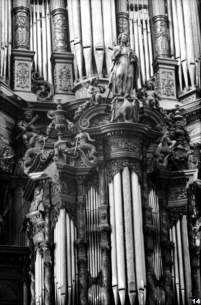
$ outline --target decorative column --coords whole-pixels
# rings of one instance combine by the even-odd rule
[[[123,32],[127,32],[129,37],[129,16],[127,12],[127,0],[118,0],[117,3],[117,12],[116,16],[117,20],[117,36]]]
[[[67,39],[68,35],[67,26],[67,20],[66,1],[64,0],[59,1],[51,0],[51,11],[53,23],[53,33],[52,31],[53,39],[53,52],[51,58],[54,74],[54,83],[55,91],[56,95],[54,96],[56,100],[58,94],[61,98],[63,103],[73,98],[73,94],[72,90],[73,86],[73,61],[74,55],[68,51]]]
[[[150,12],[152,19],[152,34],[154,38],[154,57],[155,59],[153,65],[154,71],[156,75],[156,90],[160,95],[162,99],[160,103],[162,107],[166,109],[170,109],[174,108],[175,102],[177,101],[176,96],[176,88],[175,71],[177,63],[177,60],[171,59],[170,56],[170,47],[169,36],[168,19],[165,13],[165,1],[163,0],[159,1],[155,0],[149,0]]]
[[[52,203],[51,192],[52,182],[50,179],[47,184],[47,186],[49,189],[49,200],[48,202],[44,202],[45,214],[45,238],[43,251],[44,265],[44,278],[45,298],[45,304],[47,305],[51,305],[53,300],[53,289],[52,282],[53,268],[51,242],[51,219],[50,215],[51,211],[50,211]]]
[[[86,238],[86,204],[85,191],[83,187],[83,180],[78,180],[78,186],[77,207],[77,225],[78,239],[74,242],[77,246],[78,270],[79,294],[79,299],[80,305],[88,305],[88,280],[87,259],[87,246],[88,242]]]
[[[200,248],[199,231],[201,227],[201,218],[198,218],[198,213],[196,207],[196,196],[197,188],[195,185],[191,185],[188,190],[187,195],[188,193],[188,197],[189,205],[188,203],[189,219],[188,218],[189,226],[189,236],[190,250],[191,250],[190,254],[192,273],[192,299],[196,299],[196,300],[201,298],[200,283]]]
[[[152,225],[152,210],[148,203],[149,198],[148,195],[148,188],[147,171],[147,167],[146,148],[144,148],[143,158],[142,165],[142,196],[143,206],[144,214],[143,212],[144,219],[144,223],[145,251],[146,268],[147,282],[147,298],[149,305],[154,305],[155,303],[155,295],[154,297],[155,291],[154,268],[153,264],[154,242],[153,236],[156,231],[156,227]]]
[[[25,98],[27,93],[31,93],[31,74],[32,64],[33,58],[35,53],[29,50],[30,48],[30,0],[13,0],[13,47],[12,54],[14,65],[14,69],[13,90],[23,98]]]
[[[99,191],[100,199],[99,216],[99,220],[100,226],[99,224],[100,238],[101,260],[102,282],[102,286],[103,304],[107,305],[111,304],[111,274],[110,259],[109,234],[110,228],[108,218],[109,220],[108,211],[106,191],[106,184],[105,167],[103,163],[101,163],[99,167]]]

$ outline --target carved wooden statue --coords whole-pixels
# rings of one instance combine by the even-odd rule
[[[31,203],[30,212],[33,212],[37,210],[42,201],[43,195],[43,188],[40,188],[40,186],[37,186],[34,191],[34,197]]]
[[[134,63],[137,62],[137,57],[129,46],[128,43],[128,35],[125,31],[119,35],[118,40],[118,46],[114,47],[113,56],[112,58],[113,62],[113,66],[111,72],[111,77],[109,86],[111,87],[112,86],[114,90],[114,94],[118,95],[119,96],[123,96],[125,95],[126,97],[130,96],[132,91],[134,82],[134,78],[136,71],[136,69],[134,69]]]

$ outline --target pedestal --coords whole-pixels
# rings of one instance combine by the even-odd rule
[[[175,108],[175,104],[177,103],[176,90],[175,70],[177,64],[177,60],[172,59],[168,58],[156,58],[153,65],[154,69],[154,71],[156,74],[156,90],[160,95],[162,99],[160,102],[161,107],[165,109],[171,109]]]
[[[54,78],[55,94],[54,99],[56,100],[59,96],[61,99],[62,103],[66,102],[70,100],[74,99],[74,95],[72,91],[73,87],[73,60],[74,56],[73,54],[68,52],[58,53],[54,52],[56,53],[52,53],[52,57],[51,58],[54,74]]]

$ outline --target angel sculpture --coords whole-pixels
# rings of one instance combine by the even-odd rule
[[[133,122],[137,123],[139,120],[139,103],[138,99],[134,98],[133,102],[130,102],[128,99],[124,98],[124,101],[122,105],[121,106],[117,97],[115,97],[112,102],[111,109],[112,113],[110,122],[113,122],[122,116],[124,122]]]

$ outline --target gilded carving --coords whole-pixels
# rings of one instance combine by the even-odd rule
[[[158,57],[165,57],[169,56],[169,32],[167,24],[167,17],[162,15],[157,16],[153,17],[154,27],[155,46],[155,50],[157,58]]]
[[[28,63],[16,62],[16,67],[15,65],[16,73],[16,88],[20,88],[24,89],[28,88],[29,90],[30,86],[30,65]]]
[[[67,23],[66,10],[62,9],[57,9],[52,12],[53,18],[54,39],[54,51],[67,51]]]
[[[13,20],[14,32],[14,48],[24,48],[29,49],[29,11],[27,8],[23,7],[19,7],[19,8],[14,9],[14,16]]]

